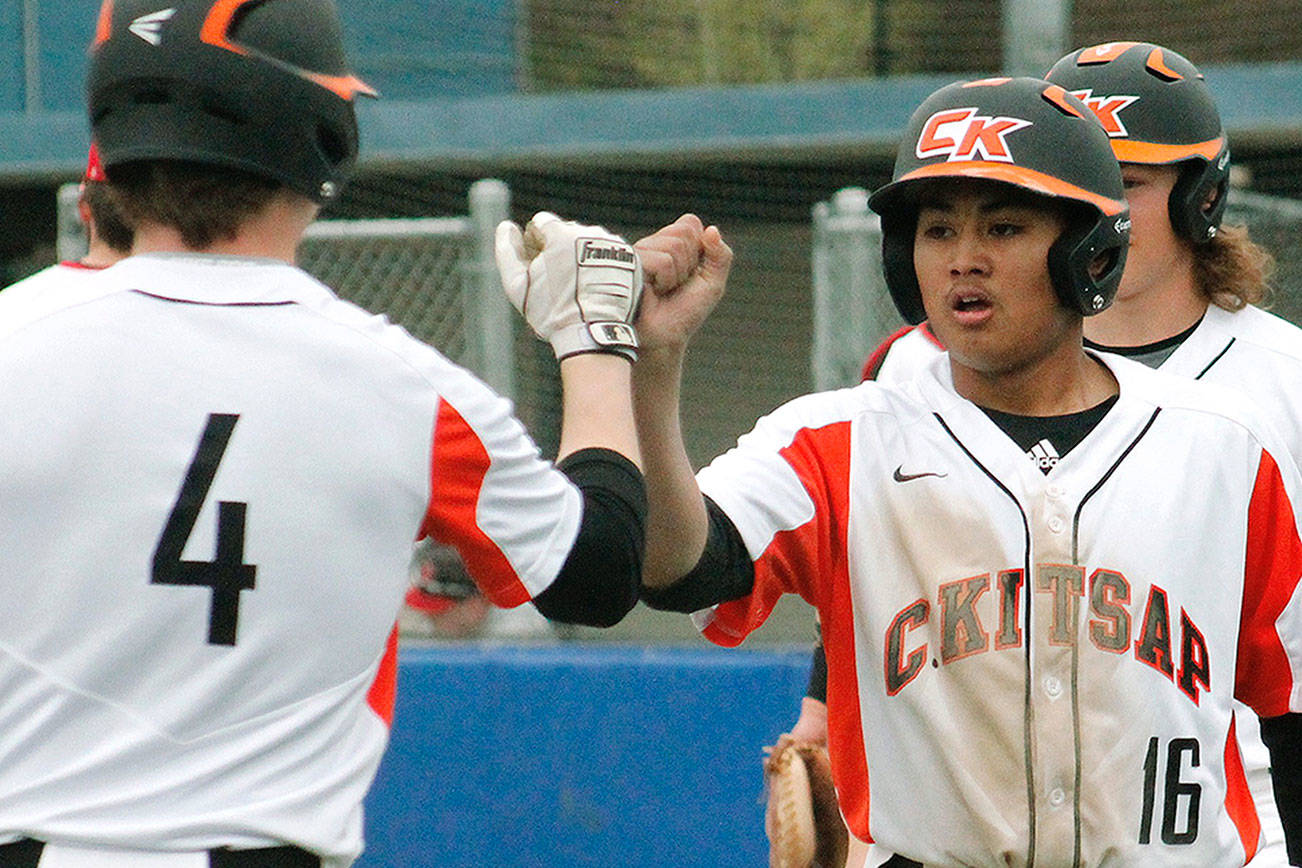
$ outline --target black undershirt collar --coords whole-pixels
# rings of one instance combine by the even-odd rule
[[[1118,396],[1112,395],[1101,403],[1085,410],[1059,416],[1027,416],[1003,412],[983,407],[982,411],[1023,450],[1032,461],[1046,474],[1096,427],[1116,403]]]

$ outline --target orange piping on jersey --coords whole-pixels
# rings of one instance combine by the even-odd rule
[[[1139,43],[1130,41],[1128,42],[1114,42],[1100,44],[1083,49],[1079,54],[1076,62],[1078,66],[1099,64],[1111,62]]]
[[[254,52],[231,41],[227,36],[233,19],[241,7],[258,0],[220,0],[211,7],[200,32],[200,41],[240,55],[253,56]],[[345,100],[352,100],[358,95],[377,96],[377,92],[363,81],[355,76],[334,76],[309,71],[272,59],[267,59],[328,90]]]
[[[432,447],[430,501],[421,532],[438,542],[455,547],[483,592],[494,603],[504,608],[526,603],[531,597],[509,560],[498,546],[477,524],[477,509],[480,494],[492,460],[481,440],[457,410],[445,400],[440,400],[436,420]]]
[[[1127,208],[1125,202],[1108,198],[1040,172],[1021,166],[1011,164],[983,161],[955,161],[928,164],[902,176],[899,181],[927,178],[946,177],[968,177],[989,179],[1022,186],[1045,195],[1063,197],[1085,202],[1095,206],[1107,216],[1116,216]]]
[[[1262,450],[1257,476],[1249,505],[1244,586],[1236,665],[1235,698],[1247,704],[1263,718],[1293,712],[1302,712],[1302,708],[1290,708],[1290,698],[1295,690],[1292,667],[1276,626],[1297,590],[1302,569],[1302,542],[1298,535],[1292,505],[1275,461],[1268,451]]]
[[[107,41],[110,37],[112,32],[112,20],[114,0],[104,0],[100,10],[94,39],[91,48],[95,48]]]
[[[386,648],[377,671],[376,676],[368,693],[367,702],[372,709],[390,728],[392,724],[396,693],[397,657],[399,632],[396,621],[386,644]]]
[[[1237,829],[1245,851],[1245,863],[1252,860],[1258,849],[1261,832],[1261,824],[1245,773],[1236,732],[1235,720],[1232,716],[1224,752],[1224,763],[1227,785],[1225,803],[1227,813]]]
[[[1042,97],[1066,113],[1078,117],[1085,117],[1067,98],[1067,92],[1061,86],[1053,85],[1042,91]]]
[[[781,452],[815,503],[815,518],[795,529],[778,532],[763,554],[755,562],[755,588],[749,596],[722,604],[714,609],[714,621],[702,632],[716,644],[733,646],[763,622],[783,593],[796,593],[818,608],[828,664],[829,751],[840,807],[852,834],[869,842],[869,775],[864,748],[847,557],[847,518],[849,510],[850,422],[836,422],[817,429],[802,429]]]
[[[1165,64],[1163,52],[1161,48],[1154,48],[1150,53],[1146,62],[1146,67],[1159,76],[1169,81],[1176,81],[1183,80],[1184,76],[1171,69]]]
[[[939,350],[943,352],[947,349],[940,340],[933,332],[928,322],[926,320],[917,327],[929,341]]]
[[[1213,160],[1219,155],[1225,144],[1223,136],[1212,140],[1185,145],[1158,144],[1118,138],[1111,141],[1114,154],[1119,162],[1143,164],[1167,164],[1197,157]]]

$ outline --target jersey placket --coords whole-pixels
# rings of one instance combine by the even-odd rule
[[[1037,487],[1022,493],[1031,529],[1031,568],[1034,574],[1027,583],[1028,629],[1028,718],[1031,728],[1029,773],[1034,783],[1035,815],[1034,854],[1036,863],[1062,861],[1067,854],[1074,854],[1073,865],[1080,855],[1079,823],[1080,750],[1076,679],[1085,568],[1074,563],[1072,540],[1072,518],[1076,505],[1065,486],[1052,474]]]

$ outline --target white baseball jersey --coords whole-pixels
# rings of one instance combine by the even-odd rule
[[[1267,716],[1302,710],[1302,545],[1293,508],[1302,479],[1275,435],[1237,396],[1104,355],[1120,384],[1119,400],[1094,430],[1046,475],[977,407],[955,393],[945,357],[900,387],[875,384],[797,399],[769,416],[698,475],[700,486],[734,521],[755,564],[754,591],[696,616],[707,637],[733,645],[763,622],[781,593],[797,593],[819,610],[828,661],[829,741],[841,806],[851,832],[930,865],[1241,865],[1260,834],[1235,743],[1231,699],[1236,696]]]
[[[1302,329],[1253,305],[1232,313],[1212,304],[1197,327],[1160,366],[1162,371],[1231,387],[1252,399],[1260,412],[1281,436],[1295,463],[1302,465]],[[1252,710],[1239,704],[1236,709],[1236,724],[1242,757],[1262,830],[1260,845],[1250,865],[1262,867],[1287,865],[1284,834],[1276,806],[1270,770],[1271,758],[1260,736],[1260,722]],[[865,375],[886,383],[906,381],[944,351],[925,323],[897,333],[878,349],[865,367]]]
[[[72,282],[94,278],[104,269],[100,267],[85,265],[73,260],[68,260],[51,265],[9,285],[0,291],[10,294],[12,300],[20,296],[33,297],[51,289],[57,291]]]
[[[185,255],[132,256],[97,277],[9,305],[0,292],[0,550],[0,589],[6,612],[0,630],[0,834],[133,849],[187,850],[296,844],[345,865],[361,850],[362,802],[386,745],[392,704],[397,614],[405,590],[412,541],[419,534],[456,544],[487,596],[502,607],[520,604],[545,589],[557,575],[578,532],[582,509],[580,492],[541,458],[504,399],[406,332],[341,300],[298,268],[274,261]]]

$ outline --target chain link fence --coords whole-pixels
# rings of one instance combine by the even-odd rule
[[[683,415],[689,455],[697,467],[729,447],[760,416],[796,394],[857,383],[863,362],[879,342],[902,325],[881,277],[879,223],[867,207],[866,189],[850,185],[813,206],[811,220],[791,221],[788,207],[764,220],[761,208],[718,220],[736,254],[728,292],[693,344],[684,380]],[[300,252],[300,264],[346,298],[373,312],[382,313],[514,398],[518,415],[546,455],[554,455],[559,437],[560,393],[557,366],[549,348],[519,323],[500,291],[492,258],[492,227],[509,212],[512,195],[501,182],[471,182],[467,215],[429,218],[334,220],[315,223]],[[1247,224],[1254,238],[1273,252],[1279,261],[1273,310],[1302,324],[1302,201],[1236,190],[1232,195],[1228,220]],[[565,635],[594,640],[699,642],[687,620],[637,608],[618,628],[602,631],[579,628]],[[811,640],[812,616],[801,600],[787,596],[753,640],[782,642]],[[79,256],[74,194],[61,207],[61,258]],[[617,230],[636,238],[658,227],[611,223]],[[534,192],[523,197],[530,208],[546,204]]]

